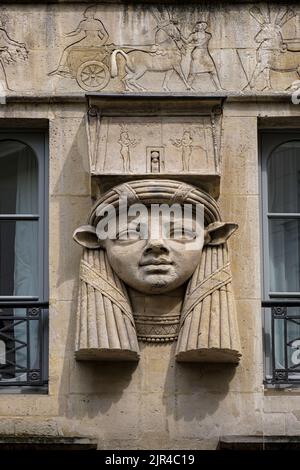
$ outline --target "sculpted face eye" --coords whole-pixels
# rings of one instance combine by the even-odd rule
[[[124,230],[123,230],[117,233],[116,238],[118,241],[135,240],[139,239],[140,237],[139,232],[138,234],[135,230],[131,230],[128,229]]]
[[[133,224],[129,225],[125,228],[121,230],[117,233],[116,238],[119,241],[133,241],[143,239],[143,232],[141,228],[141,224]]]
[[[194,232],[190,230],[185,229],[182,227],[173,227],[169,232],[169,236],[167,237],[174,240],[185,241],[191,240],[195,239],[196,236]]]
[[[179,223],[173,222],[175,223],[170,223],[170,225],[166,224],[164,228],[164,234],[165,238],[166,238],[179,241],[186,241],[193,240],[195,239],[197,234],[195,230],[194,225],[189,227],[185,226],[182,222],[177,222]]]

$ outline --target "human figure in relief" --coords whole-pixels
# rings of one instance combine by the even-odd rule
[[[48,74],[51,76],[57,74],[67,78],[72,76],[69,69],[68,62],[68,57],[72,48],[80,46],[80,48],[90,48],[103,46],[108,42],[109,35],[101,20],[95,17],[97,6],[93,6],[86,9],[84,13],[84,17],[85,19],[80,22],[75,30],[66,34],[67,37],[74,37],[77,39],[64,49],[58,67],[53,71]]]
[[[121,147],[120,152],[123,162],[123,172],[126,173],[132,173],[130,157],[131,159],[130,150],[131,147],[135,147],[137,145],[138,141],[134,139],[131,139],[128,132],[125,128],[121,129],[120,137],[118,143],[119,143]]]
[[[5,66],[21,60],[25,61],[28,57],[28,52],[25,44],[11,39],[4,27],[4,25],[0,20],[0,63],[2,70],[3,76],[3,80],[0,80],[0,92],[2,84],[3,91],[10,90],[10,86],[9,86],[6,73]]]
[[[191,87],[197,75],[205,73],[208,73],[216,88],[217,89],[222,89],[215,63],[210,53],[208,46],[212,36],[212,34],[207,31],[208,25],[206,21],[200,21],[195,24],[192,32],[185,41],[191,53],[191,60],[188,78],[187,81]]]
[[[193,138],[190,131],[184,131],[182,138],[180,139],[171,140],[172,144],[176,147],[182,149],[182,171],[187,173],[190,169],[190,165],[193,148]]]

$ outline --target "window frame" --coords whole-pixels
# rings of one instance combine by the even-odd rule
[[[49,213],[49,140],[48,129],[42,128],[5,128],[0,129],[0,143],[4,140],[18,141],[30,147],[33,151],[37,159],[38,169],[38,214],[0,214],[0,221],[13,220],[38,220],[38,265],[39,288],[36,296],[9,296],[11,295],[0,296],[0,307],[13,308],[27,308],[27,315],[31,309],[38,309],[39,321],[41,378],[36,383],[22,384],[0,382],[0,394],[5,393],[48,393],[48,318],[49,296],[49,229],[48,227]]]
[[[300,130],[289,128],[275,128],[271,129],[260,129],[258,138],[259,162],[260,173],[259,177],[260,201],[261,239],[262,253],[261,262],[262,284],[262,313],[263,335],[264,369],[264,385],[272,387],[283,387],[300,386],[300,371],[293,380],[289,380],[288,373],[275,384],[273,373],[274,369],[274,354],[275,343],[274,334],[272,337],[272,330],[274,319],[274,308],[279,308],[282,313],[290,306],[300,306],[300,292],[275,292],[269,291],[270,279],[269,259],[270,255],[269,232],[269,220],[277,218],[283,219],[287,218],[296,220],[300,218],[300,213],[274,213],[268,212],[268,176],[267,167],[268,161],[274,151],[283,144],[294,141],[300,141]],[[270,340],[267,342],[267,335],[270,335]]]

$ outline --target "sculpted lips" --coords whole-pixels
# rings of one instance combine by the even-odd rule
[[[169,271],[171,265],[173,265],[173,262],[165,258],[147,258],[149,259],[142,260],[139,264],[139,266],[143,267],[145,271],[149,274],[167,274]]]
[[[173,262],[167,259],[163,258],[149,258],[139,263],[140,266],[149,266],[153,265],[155,266],[168,265],[172,265],[173,263]]]

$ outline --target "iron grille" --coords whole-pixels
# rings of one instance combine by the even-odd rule
[[[272,366],[271,377],[266,378],[266,383],[274,385],[296,384],[300,384],[300,301],[291,301],[266,301],[261,304],[265,309],[266,315],[271,315],[271,339],[270,343],[271,351],[271,368]]]
[[[14,304],[8,304],[0,303],[0,387],[5,386],[21,386],[40,387],[46,384],[45,365],[45,333],[47,326],[48,311],[44,304],[36,305],[30,305],[18,303]]]

